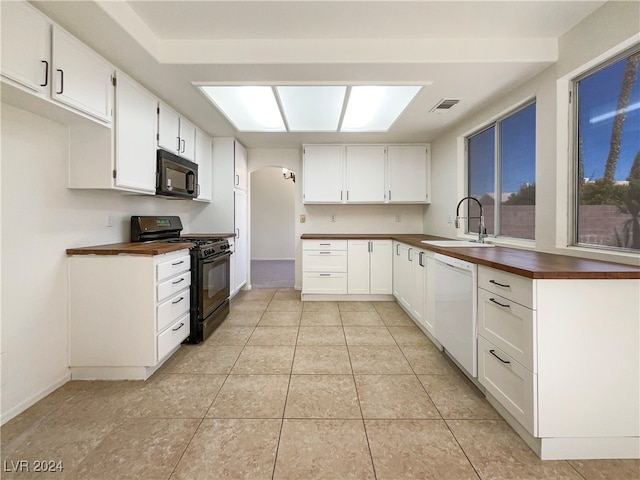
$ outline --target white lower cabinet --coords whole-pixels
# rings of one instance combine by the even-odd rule
[[[327,294],[342,295],[347,294],[347,256],[348,244],[347,240],[303,240],[303,279],[302,294]]]
[[[640,281],[629,279],[533,279],[479,265],[478,272],[478,379],[486,391],[489,400],[542,459],[619,458],[638,458],[640,454],[640,357]]]
[[[433,302],[431,297],[433,290],[433,253],[398,242],[394,242],[393,259],[393,292],[396,300],[411,317],[416,322],[426,329],[429,333],[434,334],[433,313]]]
[[[410,310],[410,303],[409,299],[411,288],[412,266],[412,256],[413,248],[405,244],[398,242],[393,242],[393,294],[399,304],[406,310]]]
[[[364,240],[348,240],[348,294],[381,294],[388,295],[392,294],[392,240]]]
[[[531,435],[537,436],[536,399],[536,375],[480,335],[478,339],[478,378],[480,382],[518,422],[522,424]]]
[[[190,260],[188,249],[175,252],[153,256],[115,255],[78,255],[69,257],[70,309],[70,366],[73,379],[147,379],[190,333]]]

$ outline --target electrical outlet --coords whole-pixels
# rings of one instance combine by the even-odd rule
[[[453,222],[453,216],[450,212],[448,215],[447,213],[447,223],[452,224]]]
[[[395,217],[395,222],[401,222],[401,216],[400,214],[396,214]]]
[[[335,214],[331,214],[330,218],[330,222],[336,222],[336,218]]]
[[[113,227],[113,216],[110,214],[108,214],[106,218],[106,227]]]
[[[306,215],[300,215],[300,223],[305,223],[306,221]]]

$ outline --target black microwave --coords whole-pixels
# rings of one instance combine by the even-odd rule
[[[166,151],[158,149],[157,154],[156,194],[165,196],[189,198],[197,198],[199,193],[198,174],[198,165],[188,160]]]

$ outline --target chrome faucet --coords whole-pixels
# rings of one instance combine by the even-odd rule
[[[484,222],[483,207],[480,201],[474,197],[468,196],[461,199],[458,204],[456,210],[455,225],[456,229],[460,227],[460,218],[466,218],[467,220],[476,218],[479,219],[478,236],[478,243],[484,243],[484,239],[488,236],[486,232],[486,228]],[[480,216],[472,216],[460,217],[459,213],[460,205],[466,200],[471,200],[475,201],[478,205],[480,210]]]

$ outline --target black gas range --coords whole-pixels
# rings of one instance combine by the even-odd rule
[[[202,234],[180,235],[183,228],[181,220],[178,216],[131,216],[131,242],[158,241],[177,243],[190,243],[191,270],[190,304],[191,332],[186,343],[200,343],[210,335],[222,322],[229,312],[230,278],[230,259],[231,253],[228,240],[214,235]]]

